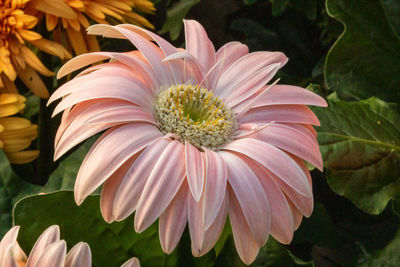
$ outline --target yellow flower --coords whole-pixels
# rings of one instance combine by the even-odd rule
[[[86,34],[85,29],[91,24],[88,19],[91,19],[97,23],[106,24],[115,24],[120,22],[129,23],[148,28],[154,29],[153,25],[145,18],[132,10],[138,11],[143,13],[152,14],[155,10],[153,3],[148,0],[31,0],[29,7],[35,10],[45,13],[47,30],[53,31],[55,41],[61,42],[67,39],[66,47],[71,47],[76,54],[82,54],[91,51],[99,51],[99,46],[96,37]],[[60,23],[62,26],[57,27]]]
[[[22,164],[27,163],[37,158],[39,154],[39,150],[23,150],[29,147],[31,143],[37,136],[37,125],[33,124],[28,120],[20,117],[8,117],[24,110],[26,98],[17,94],[0,94],[0,148],[2,148],[12,164]]]
[[[7,93],[16,93],[18,92],[14,82],[18,76],[25,85],[34,93],[40,97],[47,98],[49,94],[45,86],[38,73],[47,76],[53,75],[53,72],[46,68],[32,50],[26,46],[27,42],[41,50],[50,54],[58,56],[61,59],[72,56],[59,44],[43,38],[41,35],[31,30],[37,24],[38,18],[26,13],[26,5],[31,0],[0,0],[0,92]]]

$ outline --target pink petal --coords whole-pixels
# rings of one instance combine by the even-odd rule
[[[120,266],[123,267],[140,267],[140,264],[139,259],[138,259],[135,257],[133,257],[122,265]]]
[[[221,208],[217,216],[213,222],[209,227],[203,234],[203,241],[200,247],[198,248],[195,247],[192,241],[192,253],[195,257],[199,257],[204,255],[212,249],[219,238],[222,232],[225,225],[228,208],[228,193],[226,192]]]
[[[254,160],[278,176],[281,180],[292,188],[301,195],[308,197],[312,197],[312,189],[306,175],[297,163],[289,156],[284,152],[277,148],[269,144],[254,139],[246,138],[236,140],[230,143],[223,148],[225,150],[231,150],[245,155]]]
[[[66,256],[66,243],[64,240],[60,240],[51,244],[42,252],[35,265],[35,267],[41,266],[52,267],[64,267],[65,260]]]
[[[308,107],[300,105],[276,105],[272,106],[269,106],[253,108],[248,111],[240,117],[238,117],[238,123],[265,123],[272,122],[301,123],[307,124],[320,125],[318,118],[315,115]]]
[[[201,66],[204,73],[208,72],[208,71],[215,63],[215,51],[214,47],[212,43],[209,39],[206,32],[200,23],[194,20],[184,20],[185,33],[186,47],[187,51],[196,58],[199,62]]]
[[[128,79],[120,77],[115,77],[111,79],[108,77],[95,79],[92,82],[80,87],[80,91],[71,94],[65,97],[56,107],[52,115],[53,117],[65,109],[81,102],[94,99],[98,99],[111,98],[124,100],[140,106],[147,110],[151,110],[152,102],[153,98],[149,91],[141,87],[131,79]]]
[[[184,52],[180,51],[170,55],[163,59],[163,61],[168,62],[174,62],[178,60],[183,59],[185,63],[184,66],[184,78],[182,78],[186,81],[189,81],[190,79],[188,72],[190,71],[194,76],[195,80],[190,82],[196,83],[200,82],[202,79],[204,74],[205,74],[196,58],[195,58],[190,54],[188,52]]]
[[[60,68],[57,74],[57,79],[59,79],[72,72],[79,69],[91,64],[102,60],[109,59],[112,53],[108,52],[92,52],[94,53],[90,53],[76,56],[70,60]]]
[[[5,234],[0,243],[0,263],[2,263],[4,258],[6,255],[7,247],[11,245],[13,250],[14,244],[16,244],[19,230],[20,226],[14,226]]]
[[[75,200],[79,206],[84,199],[107,179],[127,160],[132,156],[146,147],[158,137],[162,136],[158,129],[151,125],[144,123],[132,123],[116,128],[112,128],[102,135],[90,149],[82,163],[76,179],[74,192],[75,194]],[[124,141],[121,146],[121,140]]]
[[[188,198],[188,217],[189,231],[191,239],[192,249],[194,255],[198,255],[200,252],[202,247],[205,230],[203,218],[203,205],[204,197],[197,201],[190,195]]]
[[[84,242],[80,242],[74,246],[67,254],[64,267],[91,267],[92,265],[92,261],[91,252],[90,248],[88,244]]]
[[[270,230],[271,222],[269,201],[256,175],[240,157],[230,152],[218,152],[226,162],[228,173],[228,179],[236,198],[238,200],[244,216],[253,235],[259,246],[264,245],[268,237]]]
[[[249,50],[247,46],[239,42],[231,42],[227,43],[220,48],[216,53],[216,61],[219,61],[220,59],[224,59],[223,66],[221,69],[221,74],[225,72],[230,66],[240,58],[244,56],[249,53]]]
[[[148,40],[141,35],[137,33],[127,29],[114,26],[97,24],[99,25],[91,25],[87,30],[88,34],[94,34],[117,38],[125,38],[130,40],[135,46],[143,55],[147,60],[162,84],[173,84],[174,82],[171,72],[168,65],[162,62],[164,56],[160,49]]]
[[[281,179],[275,175],[269,170],[265,170],[269,175],[281,188],[287,197],[295,206],[299,211],[307,217],[311,215],[313,208],[313,198],[311,194],[310,198],[300,194]],[[304,163],[300,159],[296,160],[293,158],[296,162],[298,166],[302,169],[303,173],[307,176],[307,180],[311,187],[311,177],[307,168]]]
[[[141,76],[143,80],[148,82],[153,92],[160,87],[160,83],[156,75],[152,69],[148,66],[147,62],[146,62],[139,57],[138,56],[134,56],[131,54],[120,53],[116,53],[112,55],[112,58],[128,66],[134,71],[135,71],[140,78]]]
[[[69,113],[65,118],[59,128],[55,140],[55,151],[54,158],[57,159],[70,149],[89,137],[106,129],[112,127],[129,122],[144,122],[155,123],[154,119],[151,114],[135,106],[128,102],[111,99],[105,99],[103,100],[97,100],[87,101],[77,104]]]
[[[203,160],[202,153],[195,147],[188,142],[185,141],[185,160],[186,174],[190,190],[195,200],[199,201],[203,190],[205,171],[204,173],[205,164]]]
[[[168,56],[178,51],[176,47],[175,47],[167,41],[156,34],[152,32],[142,28],[134,25],[127,24],[125,25],[119,25],[116,27],[126,28],[126,29],[134,31],[138,33],[142,32],[148,35],[148,38],[154,40],[159,46],[163,52],[165,56]],[[177,62],[169,62],[172,73],[174,77],[175,83],[180,84],[186,82],[183,80],[182,71],[182,65]]]
[[[82,76],[77,77],[66,83],[56,90],[51,96],[48,101],[47,105],[62,97],[64,97],[72,93],[75,93],[81,91],[88,90],[88,88],[94,88],[91,90],[97,90],[96,81],[99,79],[107,79],[114,80],[114,78],[123,78],[127,81],[134,83],[136,87],[146,90],[151,94],[153,94],[153,91],[148,89],[144,81],[135,73],[128,67],[122,64],[117,65],[117,67],[115,63],[108,63],[114,67],[105,67]],[[117,82],[120,80],[116,79],[115,81]]]
[[[177,141],[171,141],[162,153],[152,171],[144,188],[138,204],[135,216],[135,230],[140,233],[153,223],[164,211],[168,206],[176,194],[185,178],[184,153],[184,145]]]
[[[104,219],[108,224],[114,221],[113,215],[113,211],[114,203],[116,196],[121,184],[125,177],[128,171],[137,158],[139,153],[136,154],[128,160],[117,170],[109,177],[103,185],[101,193],[100,202],[100,207],[102,215]]]
[[[204,211],[203,218],[206,231],[214,221],[218,214],[221,208],[225,196],[227,180],[227,170],[226,165],[224,161],[219,154],[211,150],[204,148],[205,153],[206,171],[205,183],[204,192]]]
[[[168,207],[162,214],[159,221],[159,233],[160,241],[162,248],[165,253],[170,254],[174,250],[180,239],[185,228],[188,218],[188,193],[189,189],[187,184],[183,183],[181,187]]]
[[[281,243],[288,244],[290,243],[293,237],[293,230],[294,226],[293,217],[290,207],[286,198],[279,186],[269,175],[263,168],[250,159],[245,159],[246,162],[257,176],[262,186],[269,201],[271,209],[271,235],[277,240]]]
[[[159,157],[170,142],[169,138],[163,137],[156,140],[143,151],[134,162],[126,174],[121,184],[115,197],[113,209],[113,214],[114,220],[119,221],[123,220],[133,213],[136,208],[145,185],[150,174]]]
[[[47,252],[48,247],[53,244],[60,240],[60,231],[58,226],[57,225],[53,225],[46,229],[37,240],[32,249],[29,255],[28,260],[26,264],[26,267],[27,267],[41,266],[37,264],[39,263],[39,258]],[[52,250],[53,252],[55,248],[54,246]],[[48,266],[46,265],[41,265],[44,266]]]
[[[303,216],[303,215],[294,205],[289,199],[288,202],[288,203],[291,209],[293,217],[294,225],[293,231],[294,229],[294,231],[298,229],[301,223]]]
[[[105,123],[121,123],[138,122],[138,121],[151,123],[157,126],[157,124],[152,114],[148,111],[136,106],[131,105],[129,106],[119,106],[109,110],[100,112],[86,121],[90,124]]]
[[[259,70],[252,75],[245,79],[239,84],[235,87],[229,88],[221,93],[221,97],[225,98],[227,103],[231,106],[235,106],[236,104],[240,103],[251,96],[257,92],[274,77],[276,73],[280,67],[280,63],[275,63],[277,64],[272,64],[265,67]]]
[[[269,93],[264,96],[257,102],[256,106],[277,105],[286,105],[290,104],[303,105],[310,105],[326,107],[327,103],[323,98],[316,94],[306,89],[300,87],[288,85],[275,85],[270,89]]]
[[[322,157],[321,156],[318,143],[315,137],[307,130],[303,127],[293,124],[283,124],[275,123],[269,127],[250,136],[250,138],[258,139],[262,141],[273,145],[289,152],[309,162],[315,166],[322,171],[323,167]]]
[[[250,265],[255,259],[258,254],[260,246],[253,235],[246,221],[245,217],[243,213],[240,205],[233,192],[229,189],[229,208],[228,212],[232,229],[236,249],[241,259],[245,264]]]
[[[13,256],[14,246],[14,244],[8,244],[3,251],[0,252],[4,255],[1,257],[0,258],[0,266],[3,267],[18,267],[19,264]]]
[[[228,68],[221,76],[215,89],[216,96],[225,95],[227,94],[223,92],[229,92],[229,88],[234,87],[241,83],[245,80],[254,75],[255,72],[269,65],[279,63],[281,67],[287,62],[287,58],[283,53],[279,52],[254,52],[244,56],[239,59]]]

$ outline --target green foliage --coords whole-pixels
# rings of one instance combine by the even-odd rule
[[[327,86],[333,90],[353,96],[360,99],[375,96],[387,101],[400,101],[400,74],[400,38],[389,21],[381,2],[382,1],[360,0],[327,0],[327,13],[344,24],[344,32],[332,47],[327,55],[325,65],[325,78]],[[389,11],[392,5],[386,0]],[[392,1],[393,4],[397,1]]]
[[[39,186],[32,185],[18,177],[13,171],[9,162],[6,156],[2,150],[0,150],[0,223],[0,239],[8,231],[11,226],[12,219],[11,217],[12,209],[16,201],[27,195],[35,194],[41,190]]]
[[[159,33],[161,34],[168,33],[169,33],[170,39],[173,40],[177,39],[179,36],[183,25],[182,21],[186,16],[192,7],[200,2],[200,0],[180,0],[180,1],[167,11],[167,18],[162,28]]]
[[[329,105],[327,109],[316,108],[314,109],[321,122],[321,126],[318,130],[318,139],[324,160],[324,166],[328,169],[327,174],[328,183],[335,192],[350,199],[353,203],[366,212],[373,214],[379,214],[385,208],[388,201],[393,198],[400,197],[400,116],[394,105],[388,104],[376,98],[355,102],[347,102],[338,100],[335,94],[328,98]]]

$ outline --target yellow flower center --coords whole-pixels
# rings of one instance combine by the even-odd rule
[[[206,89],[197,85],[185,84],[172,86],[160,92],[154,103],[154,113],[159,128],[164,134],[168,133],[172,133],[180,137],[181,141],[187,141],[198,148],[205,147],[215,150],[229,141],[236,129],[236,123],[232,112],[229,107],[225,106],[223,102]]]

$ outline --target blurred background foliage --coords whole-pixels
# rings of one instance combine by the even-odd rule
[[[326,170],[322,174],[317,170],[312,171],[315,200],[315,208],[311,217],[304,220],[290,245],[282,245],[271,238],[261,251],[253,266],[399,266],[400,258],[400,114],[400,37],[400,2],[396,0],[169,0],[154,0],[157,10],[156,14],[149,18],[157,32],[177,46],[184,47],[182,18],[196,19],[204,26],[217,49],[227,42],[235,40],[248,44],[250,51],[266,50],[283,51],[289,58],[289,62],[278,74],[282,83],[306,87],[328,99],[329,108],[313,108],[321,122],[321,127],[316,127]],[[159,244],[156,224],[140,236],[134,233],[132,218],[120,223],[106,224],[101,218],[98,207],[98,195],[84,202],[84,207],[76,207],[71,191],[79,165],[94,139],[88,141],[56,162],[52,161],[54,132],[59,123],[59,118],[49,120],[53,106],[45,107],[46,101],[27,93],[27,107],[24,116],[39,124],[39,140],[34,144],[41,152],[39,159],[31,164],[10,166],[4,154],[0,152],[0,237],[12,224],[11,210],[17,201],[13,215],[14,223],[22,226],[20,237],[23,250],[29,251],[38,235],[50,224],[60,224],[63,238],[71,245],[82,239],[93,247],[94,266],[119,266],[118,262],[108,263],[110,257],[122,262],[133,256],[140,257],[143,266],[243,266],[236,252],[228,224],[214,250],[197,260],[191,256],[189,236],[186,231],[177,249],[170,255],[163,255]],[[133,49],[126,41],[102,39],[103,50],[127,51]],[[41,55],[49,66],[56,70],[60,67],[60,60]],[[65,81],[46,78],[47,88],[56,88]],[[100,245],[105,242],[116,247],[112,250]],[[66,210],[73,216],[66,218],[59,213]],[[46,195],[28,196],[39,192],[51,193]],[[82,228],[87,224],[91,229]],[[17,202],[23,195],[27,197]]]

